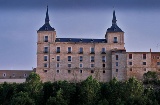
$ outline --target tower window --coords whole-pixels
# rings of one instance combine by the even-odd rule
[[[83,68],[83,64],[81,62],[79,65],[80,68]]]
[[[146,59],[146,54],[143,54],[143,59]]]
[[[57,61],[60,61],[60,56],[55,57],[57,58]]]
[[[114,38],[113,42],[116,43],[118,43],[117,37],[114,37]]]
[[[48,47],[44,47],[44,53],[48,53],[49,49],[48,51]]]
[[[116,60],[118,60],[118,55],[116,55]]]
[[[118,72],[118,69],[116,69],[116,72]]]
[[[58,70],[55,72],[59,73],[61,71]]]
[[[44,63],[44,67],[47,67],[49,65],[46,63]]]
[[[129,62],[129,65],[132,65],[132,62]]]
[[[116,62],[116,66],[118,66],[118,62]]]
[[[89,65],[91,66],[92,69],[94,66],[94,64]]]
[[[71,56],[68,56],[68,61],[72,61],[72,60]]]
[[[143,62],[143,65],[146,65],[146,62]]]
[[[103,70],[103,73],[105,73],[105,70]]]
[[[79,58],[81,63],[83,60],[83,56],[80,56]]]
[[[81,46],[79,49],[79,53],[82,54],[83,54],[83,48]]]
[[[91,70],[91,73],[94,73],[94,70]]]
[[[132,54],[129,54],[129,59],[132,59]]]
[[[71,70],[68,70],[68,73],[71,73]]]
[[[160,62],[157,62],[157,65],[160,65]]]
[[[69,62],[68,67],[71,68],[71,64]]]
[[[44,57],[44,61],[47,61],[48,60],[48,56],[45,55]]]
[[[84,71],[80,70],[80,74],[81,73]]]
[[[59,53],[60,53],[60,47],[57,47],[56,52]]]
[[[106,57],[104,56],[102,56],[102,62],[105,62],[106,61]]]
[[[94,48],[91,48],[90,53],[93,54],[95,53]]]
[[[48,36],[44,36],[44,42],[48,42]]]
[[[59,68],[60,66],[60,64],[58,63],[56,63],[56,67]]]
[[[102,54],[106,54],[105,48],[102,48]]]
[[[103,69],[105,66],[105,64],[102,64]]]
[[[71,47],[68,47],[68,53],[71,53]]]
[[[91,62],[94,62],[94,56],[91,56],[90,59]]]

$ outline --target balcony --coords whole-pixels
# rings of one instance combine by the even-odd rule
[[[105,62],[105,60],[102,60],[102,62]]]
[[[91,62],[94,62],[94,60],[91,60]]]
[[[56,53],[60,53],[60,51],[56,51]]]
[[[79,52],[79,54],[83,54],[83,52]]]

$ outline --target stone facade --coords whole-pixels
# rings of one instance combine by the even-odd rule
[[[116,77],[117,79],[122,81],[134,76],[138,78],[138,79],[142,79],[144,73],[150,70],[155,71],[159,70],[160,64],[157,66],[158,62],[160,62],[158,58],[160,53],[144,52],[126,52],[124,45],[124,32],[117,26],[115,12],[114,10],[113,14],[112,27],[108,28],[105,35],[105,39],[92,39],[70,38],[57,38],[55,29],[51,27],[49,22],[48,7],[47,9],[45,23],[37,32],[37,65],[36,72],[40,75],[42,82],[51,81],[66,80],[72,82],[78,82],[84,80],[91,75],[99,81],[104,82],[108,81]]]

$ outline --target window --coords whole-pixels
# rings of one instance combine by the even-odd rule
[[[116,69],[116,72],[118,72],[118,69]]]
[[[106,58],[105,56],[102,56],[102,62],[105,62]]]
[[[118,60],[118,55],[116,55],[116,60]]]
[[[83,60],[83,56],[80,56],[79,59],[81,63]]]
[[[106,54],[105,48],[102,48],[102,54]]]
[[[94,56],[91,56],[90,58],[91,62],[94,62]]]
[[[129,54],[129,59],[132,59],[132,54]]]
[[[48,51],[48,47],[44,47],[44,53],[48,53],[49,49]]]
[[[58,73],[61,71],[57,70],[55,71]]]
[[[129,65],[132,65],[132,62],[129,62]]]
[[[105,70],[103,70],[103,73],[105,73]]]
[[[80,70],[80,74],[81,73],[84,71]]]
[[[118,42],[117,37],[114,37],[114,38],[113,42],[116,43]]]
[[[79,53],[82,54],[83,54],[83,48],[81,46],[79,49]]]
[[[3,73],[3,77],[6,77],[6,73]]]
[[[143,59],[146,59],[146,54],[143,54]]]
[[[103,69],[105,66],[105,64],[102,64]]]
[[[60,63],[56,63],[56,67],[59,68],[60,67]]]
[[[71,68],[71,64],[69,62],[68,67]]]
[[[130,68],[130,71],[132,71],[132,68]]]
[[[91,70],[91,73],[94,73],[94,70]]]
[[[48,42],[48,36],[44,36],[44,42]]]
[[[146,71],[146,68],[144,68],[144,71]]]
[[[68,61],[72,61],[72,60],[71,56],[68,56]]]
[[[15,77],[15,73],[14,74],[13,72],[12,77]]]
[[[157,65],[160,65],[160,62],[157,62]]]
[[[24,74],[24,77],[27,77],[27,74]]]
[[[68,53],[71,53],[71,47],[68,47]]]
[[[44,63],[44,67],[48,67],[47,63]]]
[[[116,62],[116,66],[118,66],[118,62]]]
[[[68,73],[71,73],[71,70],[68,70]]]
[[[80,68],[83,68],[83,64],[81,62],[79,65]]]
[[[60,53],[60,47],[57,47],[56,52],[59,53]]]
[[[94,51],[94,48],[91,48],[90,53],[92,54],[96,53]]]
[[[44,57],[44,61],[47,61],[48,60],[48,56],[45,55]]]
[[[44,70],[44,72],[47,72],[47,70]]]
[[[93,68],[94,66],[94,64],[91,64],[90,67]]]
[[[60,61],[60,56],[57,56],[56,60],[57,58],[57,61]]]
[[[143,62],[143,65],[146,65],[146,62]]]

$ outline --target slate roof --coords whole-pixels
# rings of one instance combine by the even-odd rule
[[[106,39],[90,39],[76,38],[56,38],[56,42],[76,42],[89,43],[107,43]]]
[[[48,9],[48,5],[47,8],[45,20],[45,24],[37,31],[55,31],[55,29],[50,26],[49,21],[50,21],[49,18]]]
[[[49,23],[45,23],[38,31],[55,31],[55,29],[51,27]]]
[[[116,22],[117,21],[116,18],[115,11],[114,9],[113,13],[112,26],[106,30],[108,31],[106,32],[123,32],[118,26]]]

